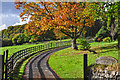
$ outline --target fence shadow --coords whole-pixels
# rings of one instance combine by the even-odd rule
[[[19,78],[20,80],[20,76],[18,75],[23,75],[25,73],[19,72],[22,65],[29,57],[30,59],[30,56],[32,56],[36,53],[32,54],[28,56],[25,57],[18,62],[15,67],[13,73],[13,79],[18,79]]]

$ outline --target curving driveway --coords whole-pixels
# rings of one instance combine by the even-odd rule
[[[38,55],[31,59],[27,64],[25,68],[25,73],[24,71],[23,79],[21,80],[61,80],[59,76],[50,68],[47,61],[50,55],[57,51],[58,51],[69,47],[61,47],[63,48],[59,48],[48,51],[42,52]]]

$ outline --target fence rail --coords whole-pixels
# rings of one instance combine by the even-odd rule
[[[6,68],[3,68],[2,72],[3,76],[2,80],[3,78],[3,80],[12,79],[13,75],[13,72],[16,65],[19,61],[23,59],[23,58],[38,52],[50,49],[58,47],[66,46],[70,46],[71,45],[71,41],[66,41],[62,42],[58,42],[50,43],[42,45],[32,47],[24,49],[14,53],[8,58],[8,50],[6,50],[6,55],[4,51],[3,57],[4,61],[3,59],[3,64],[2,65]]]

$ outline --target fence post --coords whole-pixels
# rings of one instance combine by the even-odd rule
[[[57,47],[57,43],[56,41],[56,46],[54,47]]]
[[[47,43],[46,45],[46,50],[47,48]]]
[[[33,46],[32,49],[32,53],[33,53],[35,48]]]
[[[11,64],[12,68],[11,69],[12,71],[11,76],[11,80],[12,80],[13,76],[13,65],[14,67],[13,62],[13,58],[15,57],[12,57],[12,63],[11,61],[12,66]],[[14,55],[13,54],[13,56],[14,56]]]
[[[0,80],[4,80],[4,55],[0,55]]]
[[[40,50],[40,45],[39,47],[39,52]]]
[[[36,46],[34,46],[34,52],[36,52]]]
[[[8,50],[6,50],[6,58],[5,69],[5,80],[7,80],[7,71],[8,59]]]
[[[62,45],[63,47],[63,43],[62,41]]]
[[[4,51],[2,59],[3,64],[2,67],[3,71],[2,72],[2,80],[4,80],[4,76],[5,72],[4,69],[5,61],[4,63],[5,55],[5,51]]]
[[[51,49],[52,47],[52,42],[51,44]]]
[[[34,48],[34,52],[36,52],[36,45]]]
[[[48,50],[49,48],[49,44],[50,43],[46,44]]]
[[[42,45],[43,51],[45,47],[43,46],[45,45]]]
[[[42,44],[41,46],[41,51],[42,49]]]
[[[58,47],[60,47],[60,42],[58,42]]]
[[[87,80],[87,54],[84,54],[83,57],[83,80]]]
[[[37,46],[37,53],[39,50],[39,46]]]

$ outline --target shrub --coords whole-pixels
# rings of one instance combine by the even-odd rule
[[[22,35],[23,34],[19,33],[17,34],[12,38],[12,42],[15,44],[19,44],[23,43]]]
[[[35,35],[31,35],[30,39],[29,40],[30,43],[42,42],[43,40],[44,39],[40,36]]]
[[[23,35],[24,43],[29,42],[30,37],[29,37],[23,33],[22,32]]]
[[[102,41],[102,38],[97,38],[97,41],[100,42]]]
[[[86,40],[82,39],[81,39],[78,41],[81,46],[79,47],[83,50],[89,50],[91,46],[90,45]]]
[[[97,39],[99,38],[103,39],[104,38],[110,36],[109,32],[103,25],[96,35],[94,39],[95,39],[95,41],[101,42]]]
[[[111,38],[109,37],[107,37],[103,39],[103,42],[111,42]]]
[[[28,41],[31,43],[33,43],[37,42],[37,40],[34,35],[30,37],[32,38]]]
[[[12,42],[15,44],[22,44],[28,41],[29,40],[23,33],[19,33],[17,34],[12,38]]]

